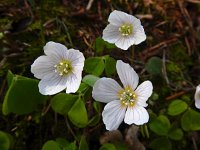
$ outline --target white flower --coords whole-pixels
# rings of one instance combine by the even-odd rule
[[[200,109],[200,86],[199,84],[196,88],[195,97],[194,95],[195,100],[195,104],[196,108]]]
[[[110,78],[102,78],[96,81],[93,88],[92,95],[95,100],[102,102],[107,103],[102,113],[103,121],[106,126],[107,131],[108,130],[116,130],[124,119],[124,122],[130,125],[131,124],[141,125],[149,121],[149,115],[147,111],[144,107],[147,107],[148,104],[146,102],[151,95],[152,93],[153,87],[151,82],[150,81],[146,81],[141,84],[137,87],[139,80],[139,78],[137,74],[134,70],[130,65],[125,63],[120,60],[118,60],[116,66],[117,72],[122,83],[124,88],[123,88],[114,80]]]
[[[42,80],[39,83],[39,90],[41,94],[46,95],[52,95],[62,91],[62,90],[66,89],[66,93],[75,93],[78,89],[80,85],[82,77],[82,72],[84,64],[85,59],[83,55],[79,50],[69,49],[68,49],[63,45],[59,43],[52,42],[48,42],[44,47],[44,53],[47,55],[43,55],[37,58],[31,66],[31,71],[34,75],[37,78]]]
[[[141,24],[140,20],[133,16],[128,14],[121,11],[114,10],[110,15],[108,19],[109,23],[105,29],[104,29],[102,38],[106,41],[110,43],[115,43],[116,46],[124,50],[126,50],[132,45],[136,45],[142,42],[146,39],[146,36],[142,25]]]

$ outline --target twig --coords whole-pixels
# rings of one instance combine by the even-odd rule
[[[186,92],[187,91],[182,91],[177,93],[176,93],[167,97],[166,96],[166,100],[171,100],[181,96],[182,94],[183,96]]]
[[[178,0],[177,1],[177,2],[183,16],[184,16],[185,20],[187,23],[189,27],[190,31],[192,35],[194,37],[193,39],[192,37],[191,40],[194,48],[195,46],[196,48],[196,42],[194,38],[196,38],[196,39],[200,40],[199,39],[199,38],[195,31],[193,27],[193,23],[191,18],[187,10],[184,6],[182,1]]]
[[[200,4],[200,1],[198,0],[185,0],[188,2],[196,4]]]
[[[99,20],[103,20],[102,13],[101,9],[102,11],[101,6],[101,4],[98,0],[97,5],[99,17]]]
[[[151,14],[136,14],[135,16],[139,18],[140,19],[153,19],[153,15]]]
[[[198,150],[195,138],[192,136],[192,142],[195,150]]]
[[[184,38],[184,39],[187,47],[189,56],[191,56],[192,53],[190,45],[187,37]]]
[[[89,43],[85,37],[83,37],[83,39],[86,45],[91,48],[92,47]]]
[[[7,60],[7,59],[6,55],[0,62],[0,69],[1,69]]]
[[[174,93],[174,94],[167,97],[166,96],[166,100],[171,100],[181,96],[190,91],[194,91],[195,89],[195,87],[191,87],[193,88],[182,89],[184,90],[176,93]]]
[[[44,19],[44,11],[43,13],[44,10],[43,9],[44,5],[43,7],[44,3],[43,5],[44,1],[42,0],[40,2],[40,25],[41,33],[40,31],[42,43],[44,44],[45,42],[44,27],[43,25]]]
[[[87,11],[90,10],[91,7],[94,0],[89,0],[89,1],[86,8]]]
[[[171,38],[162,42],[160,42],[160,43],[153,46],[149,48],[144,50],[143,52],[139,53],[140,58],[142,58],[144,60],[151,56],[155,55],[159,50],[168,46],[169,44],[174,43],[177,41],[177,37],[172,37],[174,38]]]
[[[169,85],[169,80],[167,75],[166,66],[166,59],[165,50],[163,50],[163,57],[162,61],[163,65],[162,63],[163,69],[163,74],[167,84]]]

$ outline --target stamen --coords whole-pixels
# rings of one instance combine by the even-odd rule
[[[54,65],[55,70],[53,70],[61,76],[68,74],[72,69],[70,62],[66,60],[64,60],[60,61],[57,65]]]
[[[124,24],[120,27],[118,28],[120,29],[118,29],[122,36],[127,36],[131,35],[133,31],[133,27],[132,24]]]
[[[137,96],[133,90],[129,88],[125,88],[124,90],[119,93],[121,93],[119,99],[120,100],[122,105],[125,106],[131,107],[134,106],[137,99]]]

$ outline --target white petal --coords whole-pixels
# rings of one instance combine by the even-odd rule
[[[75,93],[78,89],[80,85],[82,78],[82,72],[80,71],[81,72],[76,73],[78,72],[75,73],[71,73],[67,78],[67,84],[66,93]]]
[[[55,69],[54,66],[57,62],[51,58],[47,56],[41,56],[37,58],[31,66],[31,71],[34,75],[36,78],[41,79],[45,77],[43,76],[45,76],[55,71],[53,70]]]
[[[136,88],[138,84],[139,78],[137,74],[132,67],[128,64],[123,62],[124,61],[118,60],[116,65],[117,71],[118,74],[120,79],[123,84],[124,87],[131,87],[134,91],[135,89]]]
[[[149,118],[149,115],[146,109],[141,106],[134,105],[136,106],[132,107],[128,107],[126,112],[124,122],[130,125],[131,124],[141,125],[148,122]]]
[[[83,70],[85,58],[84,59],[83,53],[78,50],[73,49],[69,49],[67,52],[66,57],[65,55],[65,59],[69,60],[72,64],[72,66],[73,70],[77,70],[81,71]]]
[[[135,92],[137,96],[137,101],[138,105],[145,107],[148,105],[146,102],[151,95],[153,90],[153,86],[151,82],[150,81],[146,81],[144,82],[138,86],[136,90],[135,91]]]
[[[121,11],[115,10],[109,15],[108,21],[112,24],[118,26],[120,26],[125,23],[129,23],[130,22],[129,17],[132,16],[128,14]]]
[[[125,107],[121,107],[120,101],[119,100],[115,100],[110,102],[104,107],[104,109],[102,113],[103,121],[106,126],[106,129],[109,130],[116,130],[119,126],[123,120],[125,115],[126,108]]]
[[[195,104],[196,108],[200,109],[200,86],[199,84],[196,88],[195,97]]]
[[[120,39],[116,41],[115,45],[119,48],[121,48],[123,50],[127,50],[130,46],[134,44],[135,42],[134,38],[126,37],[121,36],[121,38]]]
[[[68,49],[63,45],[59,43],[57,43],[50,41],[52,42],[48,42],[44,47],[44,53],[48,56],[50,56],[54,58],[55,59],[59,60],[59,61],[63,59],[64,59],[65,56]]]
[[[122,90],[122,89],[118,83],[114,80],[110,78],[102,78],[98,80],[97,80],[94,85],[93,88],[92,95],[95,100],[102,102],[107,103],[113,100],[119,99],[118,93]]]
[[[60,76],[56,73],[51,73],[53,74],[49,74],[48,77],[42,79],[39,83],[39,90],[41,94],[46,95],[52,95],[57,93],[60,92],[66,88],[67,79],[66,77],[62,77]]]
[[[146,35],[142,26],[140,25],[139,27],[135,27],[132,35],[130,38],[134,39],[134,44],[137,45],[146,40]]]
[[[108,24],[107,26],[103,31],[103,35],[102,39],[110,43],[114,43],[120,39],[119,27],[117,26],[111,25],[113,24]]]

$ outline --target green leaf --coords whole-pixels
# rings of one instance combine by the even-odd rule
[[[127,145],[127,144],[121,141],[116,141],[118,142],[114,142],[115,148],[118,150],[128,150]]]
[[[70,143],[66,140],[62,138],[56,138],[56,143],[63,149],[65,149]]]
[[[78,96],[76,95],[61,93],[59,94],[58,94],[52,98],[51,102],[51,106],[54,111],[62,115],[67,115],[71,108],[78,98]]]
[[[148,73],[155,75],[161,75],[162,73],[162,60],[158,57],[151,57],[147,62],[145,66],[145,70],[146,69]]]
[[[42,150],[62,150],[56,142],[52,140],[51,140],[49,141],[48,141],[43,145]]]
[[[11,84],[14,77],[14,74],[9,70],[7,74],[7,78],[8,86],[10,87]]]
[[[74,104],[68,113],[68,116],[71,122],[75,125],[80,128],[82,128],[86,126],[88,122],[88,118],[86,109],[84,103],[81,99],[78,99]]]
[[[170,103],[168,109],[168,113],[169,115],[174,116],[178,115],[185,111],[188,107],[187,103],[181,100],[174,100],[174,101]]]
[[[79,146],[79,150],[89,150],[89,148],[87,142],[84,135],[83,137],[82,135]]]
[[[83,82],[91,86],[92,88],[94,84],[99,78],[99,77],[92,75],[88,75],[84,76],[84,78],[82,80]]]
[[[91,57],[87,59],[86,59],[84,68],[85,72],[98,76],[99,76],[103,73],[105,66],[104,61],[104,57]]]
[[[99,53],[102,52],[104,49],[105,44],[104,40],[100,37],[96,38],[96,39],[95,43],[94,48],[98,54]]]
[[[37,107],[39,103],[40,104],[43,103],[46,99],[47,98],[39,93],[38,85],[38,81],[33,79],[28,78],[16,75],[13,79],[9,88],[4,99],[3,106],[2,110],[4,115],[6,115],[12,112],[18,114],[18,115],[27,114],[34,111]]]
[[[183,137],[183,131],[181,129],[177,128],[175,129],[171,129],[168,134],[168,138],[169,137],[174,140],[181,140]]]
[[[90,126],[94,126],[98,124],[100,120],[100,115],[96,114],[98,115],[96,115],[89,120],[88,125]]]
[[[77,92],[78,93],[82,93],[86,92],[89,88],[89,85],[85,83],[81,83]]]
[[[97,114],[90,119],[88,123],[89,126],[94,126],[99,123],[101,117],[100,108],[100,103],[95,101],[93,102],[93,106],[95,110],[97,113]]]
[[[184,113],[181,119],[181,124],[182,128],[186,131],[191,131],[200,130],[200,113],[192,109],[190,109]]]
[[[107,41],[103,41],[105,42],[106,49],[112,49],[116,48],[115,44],[106,42]]]
[[[76,142],[75,141],[71,143],[64,149],[67,150],[77,150],[76,146]]]
[[[106,76],[111,77],[116,71],[116,60],[114,58],[107,56],[108,57],[104,57],[106,58],[105,61],[105,70]]]
[[[108,49],[112,49],[116,47],[114,44],[109,43],[105,41],[100,37],[99,37],[97,38],[96,38],[94,46],[94,50],[95,49],[97,53],[101,53],[105,48]]]
[[[8,134],[4,132],[0,131],[0,150],[9,150],[11,146],[11,140]]]
[[[114,145],[115,144],[107,143],[105,144],[103,144],[100,148],[99,150],[117,150]]]
[[[152,148],[154,150],[171,150],[172,149],[172,145],[170,141],[165,137],[160,137],[162,138],[158,138],[154,140],[150,143],[150,148]]]
[[[169,120],[166,116],[162,115],[159,116],[155,119],[152,120],[149,125],[151,130],[157,134],[158,135],[167,135],[170,128],[170,124]]]
[[[98,112],[99,114],[100,110],[100,103],[96,101],[94,101],[93,104],[93,106],[97,113]]]

